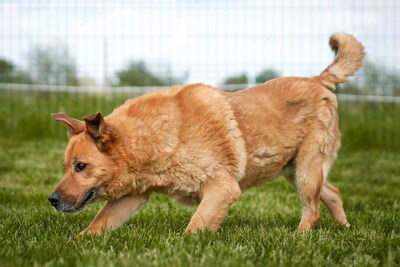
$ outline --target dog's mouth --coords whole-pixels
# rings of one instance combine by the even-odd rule
[[[92,203],[95,199],[97,196],[97,190],[94,188],[93,188],[86,193],[82,201],[76,206],[64,207],[60,207],[60,209],[59,210],[64,212],[71,213],[75,213],[83,209],[88,204]]]
[[[81,203],[80,206],[84,206],[89,203],[89,202],[95,198],[96,194],[96,190],[94,189],[91,190],[87,193],[85,198],[84,199]]]

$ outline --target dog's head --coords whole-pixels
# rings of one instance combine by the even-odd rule
[[[52,114],[52,118],[67,125],[67,133],[69,141],[63,161],[63,165],[65,169],[65,173],[53,192],[48,199],[56,210],[67,212],[76,212],[82,209],[88,204],[100,199],[107,199],[109,196],[109,187],[118,172],[120,161],[117,160],[115,149],[113,149],[117,141],[111,125],[106,124],[104,119],[100,113],[97,113],[84,117],[84,121],[77,120],[70,117],[63,113]]]

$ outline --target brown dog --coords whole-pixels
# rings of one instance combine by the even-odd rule
[[[51,114],[54,119],[67,125],[69,141],[64,160],[65,174],[48,200],[58,211],[75,212],[84,208],[86,204],[102,200],[107,202],[84,233],[96,233],[118,227],[145,203],[152,192],[160,192],[171,196],[181,203],[200,203],[185,231],[214,230],[218,228],[231,204],[238,198],[242,190],[274,179],[282,174],[298,190],[302,204],[302,214],[298,231],[313,228],[319,219],[320,199],[327,205],[336,223],[348,226],[339,191],[325,180],[340,144],[340,134],[338,128],[337,99],[331,91],[335,89],[335,84],[344,82],[360,68],[365,54],[363,47],[353,36],[344,34],[333,34],[330,39],[330,46],[337,54],[333,63],[318,76],[307,78],[287,77],[272,80],[258,86],[234,93],[226,93],[202,84],[178,86],[148,94],[128,101],[105,118],[99,113],[84,117],[84,121],[73,119],[63,113]]]

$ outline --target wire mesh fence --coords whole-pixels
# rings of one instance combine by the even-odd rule
[[[158,0],[146,1],[64,0],[58,1],[28,0],[14,1],[0,0],[0,79],[1,119],[3,123],[2,135],[40,136],[35,131],[43,132],[50,129],[49,137],[60,133],[47,121],[49,112],[65,111],[77,117],[100,110],[106,113],[125,99],[175,84],[201,82],[229,91],[238,90],[280,76],[309,76],[319,74],[334,58],[328,46],[328,37],[335,32],[347,32],[357,37],[366,48],[367,56],[365,64],[351,83],[341,86],[337,90],[341,107],[342,130],[353,132],[354,137],[343,144],[360,144],[391,148],[400,146],[398,139],[399,135],[400,59],[400,15],[400,2],[393,0],[347,0],[267,1],[257,0],[247,1],[231,0],[218,1]],[[21,127],[21,123],[30,126],[31,130]],[[13,115],[21,120],[12,119]]]
[[[2,0],[0,4],[0,57],[3,61],[0,73],[0,82],[29,83],[60,85],[137,86],[168,85],[174,83],[202,82],[217,86],[227,83],[256,83],[275,76],[308,76],[317,74],[331,62],[332,57],[327,44],[329,35],[335,32],[347,32],[353,34],[365,45],[368,57],[366,66],[358,75],[357,84],[364,87],[369,94],[398,94],[399,88],[394,88],[400,63],[399,47],[400,3],[395,0],[352,0],[296,1],[292,0],[278,1],[241,1],[237,0],[211,1],[163,0],[141,1],[94,1],[56,1],[30,0],[12,1]],[[382,85],[389,88],[375,88]]]

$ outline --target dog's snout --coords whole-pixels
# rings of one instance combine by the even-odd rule
[[[53,192],[48,198],[48,199],[52,205],[52,206],[56,208],[60,198],[60,194],[56,192]]]

